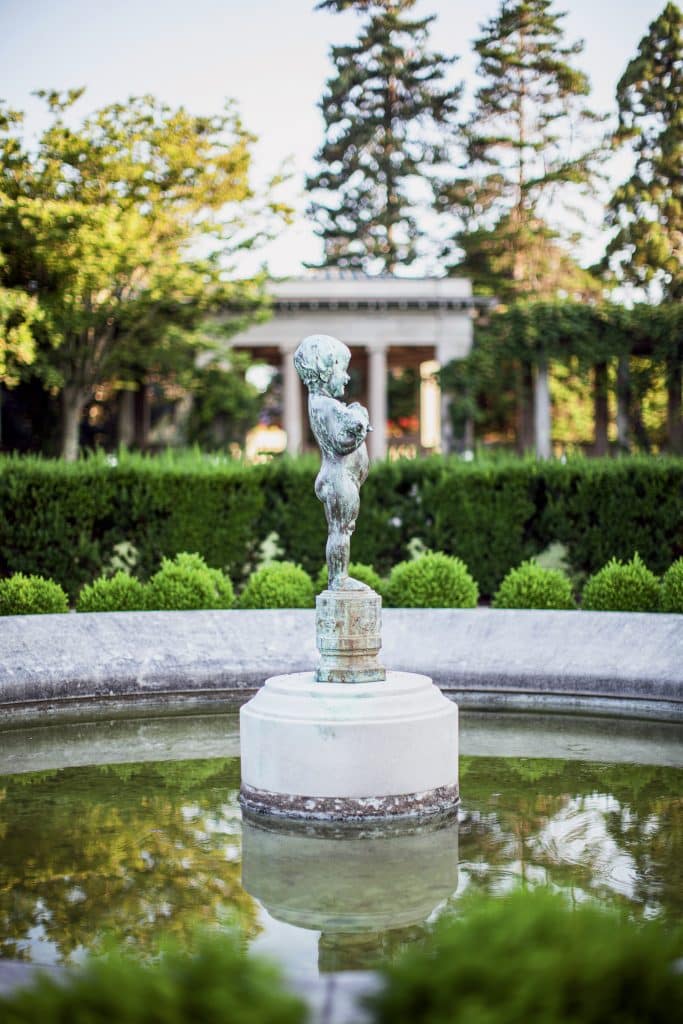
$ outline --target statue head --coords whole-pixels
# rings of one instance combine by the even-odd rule
[[[340,398],[349,379],[347,371],[351,356],[349,348],[335,337],[324,335],[310,335],[303,340],[294,353],[294,365],[304,384],[312,391],[330,395]]]

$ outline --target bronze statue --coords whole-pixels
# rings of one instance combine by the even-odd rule
[[[297,372],[309,391],[308,408],[311,427],[322,453],[322,465],[315,482],[315,493],[324,506],[328,527],[326,554],[330,590],[370,590],[366,585],[348,576],[350,554],[350,539],[355,527],[360,503],[360,488],[368,473],[368,456],[365,440],[370,427],[367,410],[357,402],[347,405],[340,401],[349,378],[347,371],[351,355],[349,348],[336,338],[325,335],[312,335],[303,340],[293,356]]]

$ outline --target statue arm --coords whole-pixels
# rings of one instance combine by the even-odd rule
[[[357,449],[364,441],[369,429],[368,415],[366,409],[356,402],[347,407],[340,403],[331,414],[331,424],[330,437],[337,452],[342,455],[349,454]]]

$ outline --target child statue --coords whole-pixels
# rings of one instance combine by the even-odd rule
[[[322,464],[315,483],[315,494],[324,505],[328,528],[326,551],[329,590],[371,590],[366,585],[348,576],[350,554],[350,539],[355,527],[360,503],[359,491],[368,474],[368,456],[365,440],[370,427],[367,410],[357,402],[346,405],[340,401],[349,378],[347,371],[351,355],[347,346],[333,336],[313,335],[303,339],[293,356],[297,372],[309,391],[308,408],[311,427],[322,454]]]

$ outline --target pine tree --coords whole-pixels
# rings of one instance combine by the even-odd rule
[[[561,192],[591,189],[599,155],[597,147],[575,147],[583,128],[594,127],[599,118],[584,106],[590,88],[586,75],[572,66],[572,58],[581,52],[583,43],[568,44],[564,41],[562,21],[564,14],[552,11],[552,0],[503,0],[498,13],[486,23],[474,45],[483,82],[476,93],[473,113],[461,127],[466,158],[459,178],[443,184],[437,206],[458,216],[463,226],[453,239],[453,247],[465,253],[452,270],[471,275],[477,290],[492,292],[505,300],[520,296],[550,297],[561,290],[575,294],[596,289],[594,283],[563,248],[548,221],[550,207],[556,208]]]
[[[429,170],[445,158],[442,134],[454,117],[461,88],[446,85],[446,71],[452,60],[427,48],[428,33],[433,17],[412,20],[407,13],[416,0],[361,1],[325,0],[318,7],[340,11],[350,7],[369,12],[356,43],[331,48],[335,72],[328,81],[321,103],[325,125],[325,141],[317,154],[320,170],[308,179],[307,188],[316,194],[308,210],[317,222],[325,250],[323,265],[394,272],[398,265],[409,265],[419,254],[420,233],[416,215],[419,204],[415,198],[418,179],[429,180]]]
[[[619,116],[616,143],[631,141],[635,155],[635,167],[629,179],[616,190],[610,204],[608,222],[619,227],[608,247],[608,255],[620,279],[645,287],[655,282],[663,297],[678,300],[683,299],[683,12],[671,1],[651,24],[617,86]]]

